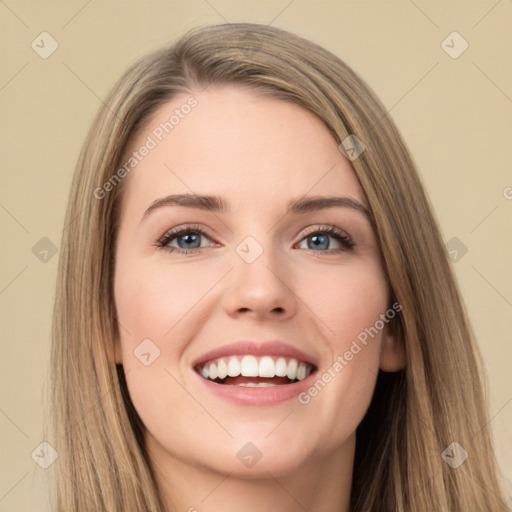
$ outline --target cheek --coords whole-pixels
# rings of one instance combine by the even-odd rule
[[[322,328],[322,333],[329,342],[329,346],[338,353],[342,353],[348,348],[347,342],[357,338],[361,333],[364,338],[364,333],[378,321],[381,314],[385,313],[388,303],[388,287],[380,264],[374,260],[343,267],[328,267],[315,272],[305,273],[301,279],[302,283],[297,291],[298,296],[303,300],[316,319],[316,324]]]
[[[115,298],[121,337],[121,348],[122,360],[131,400],[149,431],[157,430],[162,425],[177,436],[183,430],[183,424],[192,424],[203,411],[179,383],[184,383],[186,367],[182,364],[184,352],[197,335],[202,326],[200,319],[207,316],[205,309],[212,306],[208,298],[216,294],[212,289],[222,276],[224,271],[216,272],[210,268],[190,265],[186,271],[177,266],[173,268],[153,262],[127,258],[119,260],[115,282]]]
[[[120,328],[123,351],[133,350],[137,344],[147,337],[152,340],[163,350],[180,351],[180,342],[185,343],[187,338],[177,334],[183,331],[183,326],[189,323],[192,316],[196,317],[201,311],[201,300],[218,280],[218,277],[207,271],[184,272],[177,268],[172,270],[150,263],[135,263],[128,268],[126,265],[120,265],[116,274],[115,297],[119,322],[125,329]]]
[[[115,289],[115,299],[120,326],[122,361],[131,400],[148,431],[163,439],[181,439],[187,425],[196,424],[200,412],[196,403],[179,383],[184,380],[180,362],[183,352],[195,334],[198,313],[201,309],[200,299],[212,286],[211,279],[198,277],[206,273],[190,273],[162,268],[158,265],[131,261],[120,261],[116,272]],[[195,274],[198,278],[191,282]]]
[[[338,438],[342,438],[354,431],[362,419],[370,403],[379,369],[380,349],[384,325],[381,315],[385,315],[388,304],[388,287],[380,265],[375,263],[358,266],[356,265],[326,275],[318,274],[304,282],[302,297],[308,297],[307,304],[320,319],[316,324],[322,328],[320,334],[329,354],[327,363],[319,372],[318,377],[311,386],[299,399],[299,403],[310,410],[310,416],[324,419],[325,427],[337,433]]]

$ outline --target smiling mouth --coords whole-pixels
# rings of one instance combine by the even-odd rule
[[[307,378],[316,368],[312,364],[292,358],[269,356],[258,357],[253,355],[246,355],[240,356],[235,355],[227,357],[221,357],[199,365],[195,369],[203,378],[218,384],[251,387],[268,387],[293,384]]]

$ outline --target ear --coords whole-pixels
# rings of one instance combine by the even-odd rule
[[[399,330],[394,328],[391,320],[391,324],[386,324],[383,332],[381,341],[380,362],[379,366],[382,371],[389,372],[396,372],[404,368],[406,364],[405,344]]]

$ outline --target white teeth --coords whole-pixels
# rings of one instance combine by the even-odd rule
[[[273,359],[269,356],[265,356],[260,359],[259,365],[259,377],[273,378],[276,374],[275,369],[275,365]]]
[[[291,359],[288,363],[287,373],[287,377],[291,380],[297,379],[297,375],[298,361],[294,359]]]
[[[265,387],[274,387],[278,385],[271,383],[254,383],[248,382],[246,383],[241,383],[237,384],[237,386],[250,387],[258,387],[262,388]]]
[[[216,363],[212,363],[209,367],[209,379],[213,380],[217,378],[218,376],[218,370],[216,365],[214,364]]]
[[[218,378],[223,379],[227,376],[228,372],[227,366],[224,359],[220,359],[218,362],[217,366],[218,368]]]
[[[228,375],[231,377],[235,377],[239,375],[240,375],[241,369],[241,364],[239,359],[235,356],[231,356],[229,359],[228,364]]]
[[[236,377],[240,376],[249,377],[271,378],[276,377],[287,377],[291,380],[302,380],[310,375],[313,370],[312,365],[304,362],[300,362],[293,358],[286,359],[285,357],[265,356],[258,358],[253,355],[234,356],[219,358],[205,365],[198,369],[202,377],[211,380],[219,379],[223,380],[227,377]],[[261,383],[263,388],[271,383]],[[251,386],[255,383],[247,383]]]
[[[241,375],[247,377],[259,377],[259,367],[257,359],[251,355],[247,355],[242,358],[241,363]]]
[[[298,366],[296,379],[297,378],[299,380],[303,380],[306,376],[306,367],[304,363],[300,363]]]
[[[275,375],[279,377],[283,377],[287,376],[287,364],[285,359],[281,357],[277,359],[275,366]]]

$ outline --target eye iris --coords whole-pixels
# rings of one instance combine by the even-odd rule
[[[179,248],[186,249],[195,248],[199,248],[201,244],[200,242],[201,234],[196,232],[191,231],[184,234],[175,236]],[[330,244],[329,243],[329,235],[325,234],[315,234],[307,237],[308,241],[308,249],[328,249]]]
[[[313,241],[312,244],[308,244],[309,248],[322,248],[327,249],[329,246],[329,237],[326,235],[314,235],[309,238]],[[322,239],[321,241],[319,240]]]
[[[200,244],[200,235],[198,234],[193,234],[187,233],[187,234],[177,237],[179,247],[182,248],[198,248]],[[190,244],[182,246],[180,242],[184,240],[188,242],[192,241],[199,242],[199,245],[193,246],[190,245]]]

